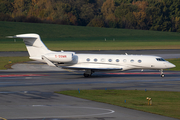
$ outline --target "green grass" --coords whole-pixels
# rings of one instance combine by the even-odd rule
[[[116,42],[111,41],[107,42],[101,41],[92,42],[94,41],[86,42],[88,41],[77,42],[71,41],[73,42],[66,42],[54,41],[50,42],[48,41],[44,41],[45,45],[51,50],[59,51],[60,50],[97,50],[132,50],[149,49],[179,49],[180,47],[180,42],[143,42],[126,42],[114,41]],[[0,51],[26,51],[26,50],[25,46],[23,42],[21,42],[22,40],[21,41],[13,42],[13,41],[6,43],[1,42],[0,45]]]
[[[78,90],[73,90],[71,91],[65,91],[55,92],[61,94],[68,95],[81,98],[99,102],[107,103],[110,104],[134,109],[148,112],[153,113],[160,114],[160,115],[172,117],[180,119],[180,96],[180,92],[176,92],[156,91],[148,91],[130,90],[80,90],[80,94]],[[151,106],[148,105],[148,100],[147,102],[146,97],[151,97],[153,102],[152,101],[153,105]],[[126,104],[125,102],[126,99]]]
[[[54,50],[121,50],[126,49],[130,50],[135,49],[180,49],[180,33],[170,32],[149,31],[145,30],[118,29],[112,28],[103,28],[89,27],[79,26],[61,25],[53,24],[31,23],[8,22],[0,21],[0,51],[26,51],[24,44],[22,39],[16,39],[16,42],[14,42],[14,39],[8,39],[4,37],[8,36],[26,33],[36,33],[40,35],[43,41],[49,49]]]
[[[29,57],[0,57],[0,69],[3,70],[8,68],[9,70],[13,64],[19,63],[27,61],[30,61]]]
[[[9,35],[13,35],[25,33],[35,33],[40,34],[42,38],[50,38],[58,40],[104,40],[106,37],[108,41],[110,39],[112,40],[113,38],[119,40],[144,40],[154,40],[152,41],[161,40],[179,40],[180,35],[178,34],[180,33],[164,32],[151,31],[141,30],[121,29],[107,28],[105,28],[87,27],[79,26],[61,25],[53,24],[31,23],[13,22],[8,22],[0,21],[0,37],[1,39]]]
[[[114,41],[116,42],[110,41],[105,42],[103,41],[95,41],[97,42],[92,41],[88,42],[84,41],[85,42],[81,41],[83,42],[57,42],[47,43],[47,47],[51,49],[52,50],[128,50],[151,49],[179,49],[180,47],[180,42],[161,42],[128,42]]]

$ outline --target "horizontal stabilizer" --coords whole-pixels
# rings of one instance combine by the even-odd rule
[[[38,37],[28,36],[6,36],[6,38],[18,38],[31,39],[36,38]]]

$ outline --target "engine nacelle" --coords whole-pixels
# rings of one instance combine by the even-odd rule
[[[49,53],[44,55],[46,58],[53,62],[70,62],[74,59],[73,58],[74,53],[72,52],[57,52],[53,53]]]

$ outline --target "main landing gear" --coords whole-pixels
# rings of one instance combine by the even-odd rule
[[[92,75],[93,71],[91,70],[85,70],[84,75],[84,77],[90,77]]]
[[[161,74],[162,79],[164,76],[165,76],[163,72],[163,69],[160,70]]]

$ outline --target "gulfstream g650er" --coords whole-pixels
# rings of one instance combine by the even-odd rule
[[[162,58],[157,56],[141,55],[117,55],[105,54],[107,55],[101,54],[77,54],[74,52],[63,52],[65,51],[58,52],[49,50],[43,43],[40,38],[41,37],[37,34],[19,34],[21,35],[9,36],[9,38],[22,38],[25,44],[31,59],[47,63],[49,66],[60,67],[64,69],[69,69],[84,70],[84,76],[87,77],[91,76],[93,72],[100,71],[106,71],[104,70],[111,71],[113,70],[122,71],[134,69],[159,69],[161,72],[161,77],[164,77],[163,70],[164,69],[171,68],[175,67],[175,65],[167,61],[166,61]]]

